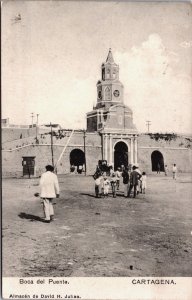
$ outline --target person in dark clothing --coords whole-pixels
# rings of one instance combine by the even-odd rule
[[[122,173],[124,188],[124,195],[126,198],[128,194],[128,190],[129,176],[128,170],[129,169],[125,168]]]
[[[133,169],[132,173],[131,171],[130,180],[130,184],[128,194],[128,199],[130,196],[132,188],[134,188],[134,194],[133,198],[137,197],[136,196],[137,190],[138,181],[141,177],[141,173],[140,175],[136,170],[136,166],[133,166],[132,170]]]
[[[101,170],[98,164],[96,167],[96,171],[97,173],[101,173]]]
[[[157,165],[157,174],[160,174],[160,170],[161,168],[159,162]]]

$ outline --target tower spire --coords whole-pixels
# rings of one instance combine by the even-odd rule
[[[107,57],[106,62],[113,63],[114,63],[114,61],[111,48],[109,48],[109,52]]]

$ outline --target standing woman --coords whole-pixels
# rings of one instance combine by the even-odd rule
[[[125,168],[122,173],[124,188],[124,197],[127,197],[128,193],[128,189],[129,177],[128,169],[126,168]]]

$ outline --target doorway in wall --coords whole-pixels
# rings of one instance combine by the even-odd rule
[[[85,155],[83,151],[79,149],[73,149],[70,153],[70,160],[71,172],[77,171],[77,173],[82,173],[83,169],[85,165]]]
[[[35,167],[35,157],[33,156],[34,157],[28,156],[30,157],[23,157],[22,165],[23,167],[23,176],[28,176],[30,179],[30,177],[35,175],[35,171],[34,173]]]
[[[128,145],[127,147],[126,143],[122,142],[119,142],[115,145],[114,150],[114,170],[117,170],[117,168],[123,166],[121,165],[125,166],[128,166]]]
[[[157,151],[153,151],[151,155],[152,171],[156,171],[157,173],[158,169],[158,166],[160,166],[160,171],[163,172],[164,172],[164,160],[163,156],[161,152],[156,150]]]

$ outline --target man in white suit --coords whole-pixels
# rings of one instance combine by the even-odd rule
[[[40,181],[40,197],[42,198],[43,202],[44,211],[45,217],[45,221],[46,223],[50,223],[51,219],[52,221],[54,216],[53,204],[52,202],[53,198],[59,198],[59,188],[58,179],[56,175],[56,174],[53,173],[54,169],[53,166],[49,165],[48,165],[44,168],[46,168],[46,172],[42,174]]]

